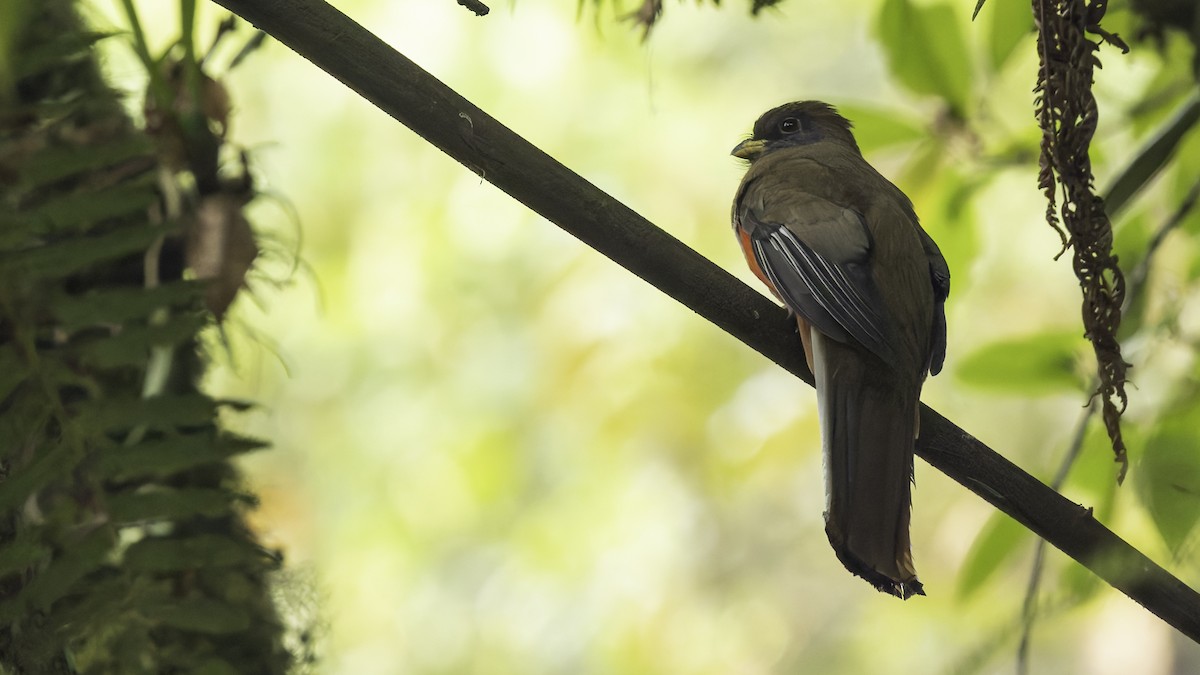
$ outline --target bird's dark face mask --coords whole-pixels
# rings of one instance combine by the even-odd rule
[[[852,145],[857,151],[857,146],[850,131],[851,123],[839,115],[832,107],[821,104],[813,106],[815,102],[807,102],[803,107],[793,104],[785,104],[762,115],[755,123],[752,137],[739,144],[732,150],[731,154],[742,159],[752,161],[775,149],[811,144],[826,140],[837,140]],[[816,118],[825,123],[819,125]]]

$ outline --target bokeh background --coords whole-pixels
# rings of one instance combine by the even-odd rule
[[[218,52],[210,64],[233,100],[230,137],[247,149],[261,195],[250,214],[265,248],[258,267],[214,346],[210,391],[260,404],[228,424],[276,445],[244,462],[247,484],[262,500],[253,520],[265,542],[287,555],[279,593],[322,673],[988,673],[1014,670],[1035,538],[918,459],[913,524],[914,555],[929,596],[902,603],[844,572],[825,540],[816,399],[807,386],[520,205],[279,44],[271,40],[228,74],[229,52]],[[1032,90],[1037,62],[1025,4],[992,0],[972,24],[969,3],[915,3],[943,21],[950,85],[925,87],[896,60],[926,46],[895,21],[896,2],[791,0],[753,19],[744,7],[670,3],[648,41],[624,16],[637,7],[532,0],[497,2],[483,19],[448,0],[356,0],[335,4],[464,96],[653,222],[756,287],[730,234],[727,209],[744,167],[728,154],[761,112],[784,101],[819,97],[855,119],[866,156],[910,195],[953,268],[948,366],[926,386],[923,400],[1026,469],[1050,481],[1076,431],[1092,362],[1078,324],[1078,289],[1038,191]],[[1122,489],[1101,432],[1092,432],[1064,490],[1127,539],[1194,585],[1200,576],[1192,545],[1165,538],[1138,479],[1140,444],[1194,365],[1189,339],[1198,325],[1189,293],[1194,247],[1182,237],[1160,255],[1150,314],[1175,332],[1145,331],[1128,347],[1136,383],[1130,413],[1135,467]],[[1039,673],[1185,673],[1200,668],[1200,649],[1050,548],[1028,664]],[[1187,63],[1146,46],[1125,57],[1106,47],[1097,85],[1103,116],[1095,154],[1102,185],[1186,93]],[[1119,223],[1133,261],[1189,174],[1187,164],[1169,170]],[[179,33],[175,3],[137,2],[150,39],[163,47]],[[109,41],[105,66],[115,81],[137,93],[146,76],[123,42]],[[120,4],[93,0],[89,14],[99,27],[125,27]],[[210,37],[224,11],[201,2],[198,27]],[[1158,90],[1174,93],[1149,111],[1135,108]]]

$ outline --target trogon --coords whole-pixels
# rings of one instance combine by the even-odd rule
[[[912,561],[909,531],[914,442],[919,433],[919,397],[926,376],[940,372],[946,351],[945,301],[949,292],[950,271],[936,244],[921,227],[909,198],[865,161],[851,132],[851,123],[825,102],[803,101],[785,104],[763,114],[754,125],[752,137],[735,146],[732,155],[750,161],[733,203],[732,225],[751,269],[796,317],[808,365],[814,374],[821,430],[826,494],[826,533],[838,558],[847,569],[883,591],[904,598],[924,593]]]

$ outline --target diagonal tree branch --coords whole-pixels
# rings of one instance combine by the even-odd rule
[[[798,338],[784,310],[521,138],[323,0],[214,0],[264,30],[514,198],[805,381],[812,383]],[[1090,510],[1066,499],[928,407],[922,406],[917,455],[1033,531],[1193,640],[1200,643],[1200,595],[1094,519]]]

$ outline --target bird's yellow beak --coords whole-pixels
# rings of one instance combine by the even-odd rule
[[[731,152],[732,156],[747,160],[753,160],[763,153],[766,143],[764,140],[752,139],[747,139],[736,146]]]

